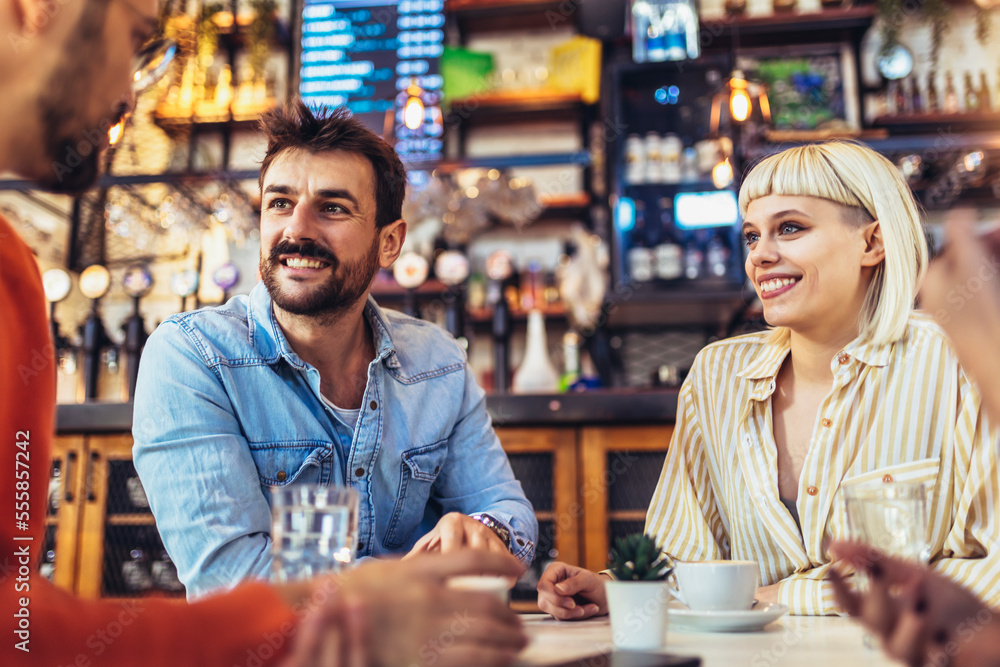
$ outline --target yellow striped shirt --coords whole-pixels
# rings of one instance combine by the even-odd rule
[[[776,376],[790,348],[787,331],[775,340],[769,331],[718,341],[700,352],[680,392],[673,438],[647,515],[646,528],[669,554],[680,560],[734,559],[759,562],[762,586],[779,582],[779,599],[795,614],[830,614],[838,611],[825,576],[830,564],[827,548],[831,540],[848,536],[841,485],[880,479],[926,482],[932,490],[928,497],[928,540],[933,568],[969,587],[995,608],[1000,604],[1000,489],[998,481],[996,439],[980,409],[980,395],[961,368],[941,329],[927,315],[912,314],[904,337],[893,344],[875,345],[854,341],[832,360],[833,386],[820,407],[800,477],[797,503],[801,532],[778,496],[776,443],[773,436],[771,402]]]

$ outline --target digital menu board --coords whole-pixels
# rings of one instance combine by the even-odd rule
[[[385,135],[387,126],[392,126],[396,150],[404,161],[411,163],[439,159],[442,153],[443,123],[440,105],[442,85],[439,64],[444,38],[444,0],[305,0],[302,10],[299,92],[303,100],[313,106],[345,106],[377,133]],[[404,122],[403,109],[412,97],[418,97],[424,106],[423,121],[418,128],[412,119],[408,128]]]

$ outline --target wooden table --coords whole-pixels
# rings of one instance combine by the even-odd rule
[[[670,628],[665,653],[699,656],[702,660],[702,667],[819,667],[847,665],[857,667],[895,665],[881,651],[864,647],[862,629],[849,619],[838,617],[814,617],[786,616],[767,627],[764,631],[749,633],[693,633]],[[581,622],[559,622],[542,613],[522,616],[531,641],[517,663],[517,667],[541,667],[598,653],[611,648],[610,625],[606,616]]]

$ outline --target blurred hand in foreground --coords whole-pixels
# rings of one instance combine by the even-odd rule
[[[884,650],[892,657],[914,667],[981,667],[1000,665],[1000,618],[971,593],[956,583],[916,563],[887,556],[872,547],[854,542],[834,542],[829,552],[839,563],[830,570],[829,576],[838,604],[881,640]],[[867,592],[857,592],[849,583],[842,572],[850,569],[867,574],[870,583]]]
[[[586,569],[559,562],[552,562],[544,571],[538,583],[538,605],[541,610],[560,620],[581,620],[608,612],[605,584],[610,578]]]
[[[492,594],[447,588],[447,579],[454,576],[477,574],[516,576],[524,568],[512,555],[466,550],[447,555],[424,555],[405,560],[368,561],[351,570],[317,583],[299,604],[308,611],[299,627],[292,651],[281,667],[406,667],[410,665],[434,665],[438,667],[497,667],[511,663],[528,642],[517,615]]]
[[[930,264],[920,292],[920,307],[932,315],[947,333],[963,367],[977,384],[983,397],[983,404],[992,420],[1000,422],[1000,300],[1000,228],[983,236],[976,236],[974,227],[975,213],[967,208],[950,212],[946,227],[946,246],[941,255]]]

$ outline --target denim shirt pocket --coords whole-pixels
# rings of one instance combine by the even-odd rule
[[[432,487],[447,457],[447,438],[434,443],[405,451],[401,458],[399,490],[394,511],[382,544],[388,549],[398,549],[408,541],[423,518]]]
[[[282,486],[297,482],[318,482],[319,463],[330,453],[332,447],[331,443],[322,441],[292,441],[290,442],[273,442],[257,444],[250,444],[250,451],[258,472],[259,481],[262,486]]]

